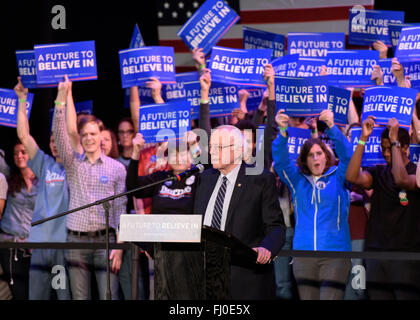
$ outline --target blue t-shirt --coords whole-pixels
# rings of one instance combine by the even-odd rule
[[[37,179],[35,179],[30,191],[28,192],[25,185],[19,192],[15,192],[13,197],[9,192],[7,199],[5,210],[2,218],[0,222],[0,228],[7,233],[23,239],[28,238],[31,227],[31,223],[35,204],[37,197],[38,183]]]
[[[69,206],[69,193],[65,170],[62,164],[56,162],[54,158],[46,154],[39,148],[38,151],[33,159],[28,161],[28,165],[39,180],[38,187],[38,195],[36,201],[32,221],[34,222],[67,211]],[[66,242],[66,216],[64,216],[38,225],[31,228],[29,238],[30,242]]]

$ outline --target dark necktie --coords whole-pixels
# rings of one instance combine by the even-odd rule
[[[212,221],[211,225],[213,228],[220,229],[223,210],[223,204],[225,196],[226,191],[227,179],[224,175],[222,184],[219,189],[215,203],[213,213]]]

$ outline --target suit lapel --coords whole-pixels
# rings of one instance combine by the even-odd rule
[[[219,171],[215,169],[211,169],[211,173],[204,179],[201,182],[203,185],[200,202],[201,207],[200,209],[200,213],[204,216],[209,202],[214,189],[218,179],[220,172]]]
[[[245,174],[245,166],[246,165],[242,164],[237,177],[232,195],[230,202],[225,226],[225,230],[230,230],[230,225],[232,218],[232,217],[235,213],[235,208],[240,207],[240,203],[242,191],[243,191],[246,185],[247,180]]]

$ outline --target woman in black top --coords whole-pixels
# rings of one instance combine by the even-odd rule
[[[200,244],[168,243],[155,243],[153,251],[154,260],[155,300],[198,299],[203,299],[202,276],[198,271],[203,270],[202,259]],[[178,181],[169,181],[137,192],[133,195],[138,198],[152,198],[152,214],[193,214],[194,196],[197,179],[196,174]],[[172,171],[159,171],[147,176],[137,176],[140,150],[145,143],[142,136],[139,132],[133,141],[133,155],[128,168],[126,185],[128,190],[159,181],[187,170],[191,168],[191,159],[188,150],[169,150],[168,158]],[[190,272],[195,269],[198,272]]]
[[[204,299],[204,286],[203,259],[201,251],[201,245],[197,243],[188,244],[182,243],[155,243],[153,253],[154,257],[155,299],[160,300],[177,300]],[[152,198],[151,214],[193,214],[194,202],[194,195],[198,178],[196,174],[187,178],[183,178],[179,181],[169,181],[137,192],[134,196],[138,198]],[[138,176],[139,155],[144,143],[142,135],[138,133],[133,140],[133,149],[132,158],[128,167],[126,186],[129,190],[165,179],[169,176],[181,173],[191,168],[194,156],[198,154],[189,150],[190,143],[177,143],[176,148],[169,147],[168,154],[168,161],[171,166],[172,171],[159,171],[147,176]],[[208,96],[211,81],[210,74],[205,68],[200,78],[201,90],[201,97],[199,123],[199,127],[210,134],[210,126]],[[195,139],[187,139],[196,150],[198,145]],[[205,152],[206,141],[200,140],[201,151]],[[190,137],[195,135],[191,133]]]

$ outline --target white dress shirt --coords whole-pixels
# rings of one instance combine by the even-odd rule
[[[211,226],[213,215],[214,207],[218,192],[222,184],[223,178],[225,175],[227,179],[226,186],[226,191],[223,204],[223,207],[220,230],[224,231],[226,222],[227,215],[231,198],[233,193],[234,188],[241,165],[239,163],[233,170],[226,175],[220,174],[214,188],[208,204],[206,210],[203,224],[207,226]]]

